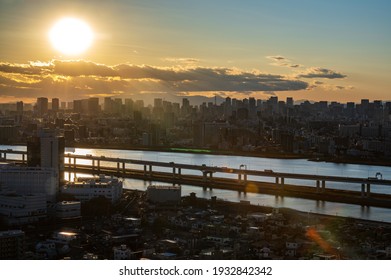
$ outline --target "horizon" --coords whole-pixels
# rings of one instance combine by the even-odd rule
[[[103,97],[144,99],[147,95],[165,96],[169,99],[197,96],[213,98],[217,96],[241,99],[252,97],[265,100],[274,95],[281,100],[291,97],[298,100],[359,103],[361,99],[378,100],[389,100],[391,61],[389,28],[391,21],[387,13],[391,7],[390,1],[337,1],[315,2],[304,0],[292,2],[246,1],[240,3],[233,1],[165,1],[164,6],[157,0],[104,2],[94,1],[50,1],[46,0],[26,1],[0,0],[0,23],[3,27],[0,32],[0,103],[12,103],[20,100],[32,104],[37,97],[57,97],[63,100],[72,100],[93,97]],[[82,35],[92,40],[84,43],[80,37],[73,47],[67,44],[72,40],[53,42],[50,36],[59,20],[68,17],[80,20],[93,32]]]
[[[161,99],[170,103],[181,103],[182,99],[188,99],[191,106],[199,106],[203,104],[211,103],[211,102],[218,106],[223,105],[227,98],[240,101],[247,100],[252,97],[245,98],[241,99],[233,98],[229,96],[224,97],[218,96],[210,97],[198,95],[192,96],[175,96],[176,100],[171,99],[167,100],[160,97],[150,96],[150,98],[146,98],[145,99],[146,95],[142,95],[141,99],[134,99],[130,97],[108,97],[113,100],[116,99],[120,99],[124,103],[125,99],[130,99],[135,102],[141,100],[144,102],[144,107],[150,106],[154,107],[154,99]],[[379,102],[383,105],[391,102],[391,100],[379,100],[363,98],[358,102],[349,101],[345,102],[340,102],[333,100],[328,101],[324,100],[317,101],[305,99],[293,100],[293,105],[300,105],[308,101],[310,104],[314,104],[322,102],[327,102],[328,105],[335,103],[343,105],[347,105],[348,103],[352,103],[356,105],[360,105],[363,100],[368,100],[370,103]],[[48,100],[48,105],[52,104],[52,99],[59,99],[60,102],[64,102],[68,105],[76,101],[84,100],[90,98],[99,98],[99,105],[104,106],[104,98],[100,97],[89,97],[81,99],[69,100],[62,100],[57,97],[48,98],[47,97],[40,96],[36,98],[47,98]],[[0,102],[0,105],[11,105],[16,106],[18,102],[22,101],[24,105],[33,105],[37,104],[37,100],[30,102],[25,102],[21,100],[17,100],[13,102]],[[255,99],[256,101],[261,100],[263,103],[268,101],[271,96],[265,99]],[[286,104],[286,99],[284,100],[278,99],[278,101],[282,101]]]

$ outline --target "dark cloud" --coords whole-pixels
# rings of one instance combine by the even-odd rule
[[[351,90],[355,88],[352,86],[343,86],[337,85],[333,87],[333,90]]]
[[[286,58],[282,56],[277,55],[279,56],[267,56],[268,59],[276,60],[277,61],[286,60]]]
[[[47,64],[39,63],[35,63],[31,62],[28,64],[13,64],[4,62],[0,62],[0,72],[9,73],[16,73],[30,75],[35,75],[44,74],[51,70],[45,65]]]
[[[308,69],[304,72],[298,75],[297,74],[297,78],[318,78],[335,79],[339,79],[347,77],[346,75],[339,73],[329,69],[324,68],[314,67],[315,68],[310,68]]]
[[[232,68],[204,67],[158,67],[143,65],[122,64],[110,66],[82,60],[72,61],[53,60],[47,63],[30,62],[29,64],[20,64],[0,63],[0,84],[2,88],[2,94],[15,94],[19,88],[22,95],[30,90],[29,97],[32,93],[42,95],[62,94],[66,96],[104,94],[115,94],[119,92],[127,93],[142,92],[169,92],[173,93],[184,92],[242,92],[240,93],[259,91],[286,91],[303,90],[309,86],[307,82],[280,75],[267,74],[254,71],[244,71]]]
[[[277,55],[279,56],[269,56],[265,57],[267,58],[274,61],[271,65],[283,67],[296,68],[298,68],[302,66],[299,64],[292,64],[290,60],[288,58],[281,56]]]
[[[118,74],[115,70],[108,66],[101,64],[99,64],[82,60],[74,61],[69,61],[54,60],[52,63],[52,70],[54,74],[64,75],[69,76],[118,76]]]

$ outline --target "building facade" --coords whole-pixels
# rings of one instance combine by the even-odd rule
[[[104,197],[111,201],[112,205],[119,201],[122,195],[122,181],[120,181],[116,178],[110,177],[105,177],[103,175],[97,178],[77,178],[77,180],[69,183],[61,187],[61,192],[65,194],[69,194],[74,196],[74,197],[82,202],[85,202],[98,197]]]
[[[21,195],[44,194],[47,201],[55,201],[56,196],[59,190],[59,183],[58,176],[53,168],[38,168],[19,166],[5,165],[0,167],[0,189],[9,191],[14,192]]]
[[[39,194],[31,195],[18,195],[9,193],[7,194],[0,195],[0,217],[9,225],[21,225],[33,223],[46,219],[47,215],[47,206],[46,197],[44,194],[38,195]]]
[[[149,201],[154,203],[169,204],[175,204],[180,202],[181,200],[181,187],[179,186],[175,186],[155,185],[150,185],[147,189],[147,197]]]

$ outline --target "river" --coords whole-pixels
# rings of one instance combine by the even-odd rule
[[[319,162],[314,162],[303,159],[279,159],[202,154],[158,152],[152,151],[123,150],[105,149],[87,149],[77,148],[72,151],[67,149],[66,153],[70,152],[83,155],[88,154],[102,156],[155,161],[180,163],[198,165],[207,164],[205,165],[235,168],[244,167],[248,169],[259,170],[269,169],[278,172],[324,175],[330,175],[348,177],[373,177],[377,172],[381,173],[384,179],[391,179],[391,167],[366,165]],[[379,221],[391,222],[391,209],[372,207],[362,207],[362,206],[330,202],[325,202],[296,198],[284,197],[284,198],[268,195],[248,193],[246,194],[233,191],[217,190],[219,189],[207,190],[194,186],[182,185],[182,195],[187,195],[192,192],[196,193],[197,197],[208,198],[215,195],[219,199],[234,201],[247,200],[256,205],[262,205],[276,207],[286,207],[306,212],[357,218]],[[124,188],[131,189],[145,190],[150,183],[145,181],[130,179],[124,179]],[[334,183],[329,183],[326,187],[345,189],[360,190],[361,186],[352,184]],[[371,192],[386,193],[391,194],[391,188],[387,186],[381,186],[371,185]],[[25,146],[13,146],[1,145],[0,149],[26,150]],[[310,181],[302,181],[302,185],[310,185],[315,183]],[[285,183],[290,183],[287,179]]]

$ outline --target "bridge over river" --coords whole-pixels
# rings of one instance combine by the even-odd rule
[[[198,186],[205,188],[214,188],[230,190],[247,193],[261,193],[310,199],[380,207],[391,208],[391,195],[371,192],[371,185],[378,185],[391,186],[391,180],[385,180],[380,177],[369,177],[364,178],[354,177],[331,176],[276,172],[272,170],[248,170],[246,165],[242,165],[238,168],[186,164],[170,162],[151,161],[88,155],[69,154],[65,154],[65,170],[69,173],[102,174],[111,175],[126,178],[131,178],[149,181],[157,181],[175,184],[182,184]],[[0,150],[0,159],[5,162],[26,163],[27,153],[24,151]],[[357,190],[337,189],[328,187],[329,182],[336,182],[357,185]],[[12,159],[6,157],[10,154],[14,155]],[[310,186],[303,184],[303,182],[310,182]],[[288,179],[296,183],[286,183]],[[15,159],[16,154],[19,158]]]

